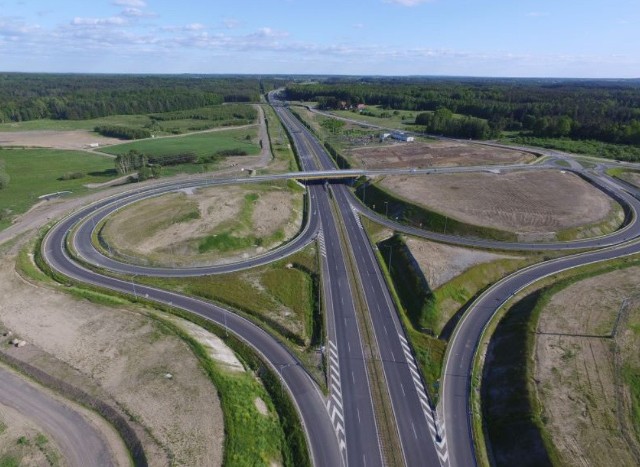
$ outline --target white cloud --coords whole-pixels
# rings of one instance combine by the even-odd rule
[[[384,0],[384,3],[387,3],[394,4],[407,7],[411,7],[419,5],[425,3],[433,1],[434,0]]]
[[[147,5],[145,0],[114,0],[112,3],[115,5],[136,8],[142,8],[147,6],[145,5]]]
[[[121,17],[117,16],[102,18],[90,18],[76,17],[72,20],[71,24],[75,26],[104,26],[123,25],[127,23],[127,20]]]
[[[232,29],[236,28],[240,25],[240,21],[237,20],[232,18],[227,18],[222,21],[222,26],[227,29]]]
[[[187,31],[198,31],[202,30],[206,28],[205,25],[204,25],[200,23],[193,23],[186,25],[183,29]]]
[[[142,17],[147,15],[147,14],[138,8],[125,8],[121,13],[122,16],[131,17]]]

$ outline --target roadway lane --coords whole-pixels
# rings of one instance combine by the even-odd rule
[[[318,197],[318,211],[322,221],[322,245],[320,249],[324,286],[326,290],[324,303],[326,312],[327,338],[326,352],[329,371],[329,385],[331,395],[328,406],[338,433],[344,432],[347,466],[383,466],[383,461],[379,441],[366,364],[348,271],[344,259],[347,254],[343,250],[328,197],[324,187],[319,189],[323,191]]]
[[[599,248],[616,245],[620,243],[640,236],[640,219],[635,213],[640,211],[640,201],[625,190],[621,190],[603,176],[595,176],[582,171],[576,171],[575,173],[585,178],[593,185],[620,203],[628,212],[625,227],[604,236],[561,242],[507,242],[471,237],[465,237],[448,234],[437,233],[399,223],[375,212],[366,207],[353,193],[350,197],[350,204],[364,216],[393,230],[426,239],[456,245],[476,248],[519,251],[566,251]],[[539,167],[530,167],[529,170],[543,170]],[[556,170],[560,169],[545,168],[544,170]],[[572,170],[561,168],[565,171]]]
[[[68,230],[72,225],[77,216],[71,216],[54,227],[46,236],[42,245],[42,251],[46,261],[54,270],[63,275],[85,283],[136,296],[141,296],[156,302],[178,307],[214,322],[236,335],[253,348],[279,373],[299,411],[306,433],[314,465],[333,467],[341,464],[336,436],[327,412],[323,395],[295,357],[278,341],[256,325],[245,319],[220,307],[204,301],[155,288],[98,274],[83,267],[74,262],[67,256],[64,244]]]
[[[339,441],[340,452],[348,466],[380,466],[384,464],[380,446],[367,369],[349,277],[345,261],[345,255],[330,202],[327,185],[310,185],[311,196],[322,225],[319,246],[323,280],[325,317],[327,328],[327,342],[325,348],[325,356],[328,368],[328,382],[330,395],[327,404]],[[306,128],[285,109],[280,107],[276,110],[292,136],[301,159],[304,170],[313,170],[322,162],[317,151],[322,150]]]
[[[433,441],[436,434],[434,415],[424,390],[424,386],[412,353],[409,348],[404,330],[400,322],[385,281],[366,234],[356,213],[352,210],[349,200],[351,194],[345,186],[335,186],[333,191],[343,219],[354,256],[370,315],[380,355],[406,465],[430,465],[435,466],[440,464],[439,456]],[[446,462],[446,451],[443,445],[442,457]]]
[[[371,318],[385,376],[385,382],[391,401],[394,419],[393,423],[397,428],[402,449],[402,456],[406,465],[441,465],[434,441],[436,430],[435,421],[403,329],[400,323],[381,272],[368,240],[350,203],[351,194],[345,186],[332,186],[331,189],[347,232],[349,247],[353,250],[357,269]],[[299,134],[307,140],[305,147],[312,151],[320,163],[321,169],[326,171],[335,170],[332,160],[326,152],[306,128],[301,128],[298,121]],[[352,347],[359,337],[355,333],[350,341]],[[327,232],[327,220],[322,219],[323,231]],[[442,454],[446,462],[446,446]],[[334,271],[330,280],[334,281],[336,272]],[[345,319],[344,328],[350,324]],[[333,260],[344,262],[340,257]],[[347,273],[340,270],[340,276]],[[327,212],[329,208],[319,211]]]
[[[464,467],[476,465],[476,461],[473,443],[470,399],[471,375],[473,360],[482,332],[492,317],[507,299],[528,285],[544,277],[571,268],[595,262],[608,260],[640,252],[640,242],[634,241],[623,245],[557,259],[526,268],[509,276],[496,284],[479,297],[467,311],[458,325],[448,346],[444,364],[439,409],[443,418],[448,445],[451,467]]]
[[[35,423],[45,431],[46,435],[51,437],[63,455],[65,465],[76,467],[95,466],[109,466],[114,465],[112,456],[107,443],[101,433],[77,411],[59,401],[45,390],[7,369],[0,367],[0,403],[13,408]]]

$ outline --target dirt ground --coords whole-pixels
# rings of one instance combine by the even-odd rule
[[[234,236],[252,235],[265,239],[279,230],[284,230],[284,241],[291,239],[300,230],[302,219],[301,195],[277,186],[251,186],[235,186],[215,187],[169,194],[137,203],[113,215],[106,224],[103,234],[109,245],[117,246],[117,252],[133,259],[140,258],[167,265],[200,265],[246,258],[259,254],[282,243],[278,241],[260,246],[226,252],[214,251],[199,254],[198,245],[206,236],[228,231]],[[259,198],[254,203],[248,226],[242,221],[246,195],[257,194]],[[200,213],[198,218],[185,221],[168,223],[167,219],[179,219],[181,214],[191,211]]]
[[[525,152],[465,143],[449,141],[435,141],[427,143],[422,142],[398,143],[382,146],[358,148],[350,151],[350,155],[354,161],[356,167],[364,166],[369,169],[396,168],[421,168],[451,166],[497,165],[528,163],[536,159],[534,155]]]
[[[403,198],[466,223],[516,232],[522,240],[528,240],[552,238],[557,231],[598,223],[608,218],[615,204],[603,193],[573,174],[542,170],[538,171],[520,171],[497,174],[489,173],[428,175],[423,177],[409,176],[386,177],[380,185]]]
[[[558,451],[563,464],[581,466],[638,465],[639,458],[634,458],[630,444],[640,449],[639,439],[622,435],[622,426],[631,427],[628,389],[616,385],[616,366],[614,358],[614,339],[610,338],[623,300],[636,294],[640,279],[640,267],[634,267],[590,278],[574,284],[554,295],[541,314],[536,338],[534,379],[543,411],[541,416]],[[622,337],[627,339],[627,347],[622,350],[622,361],[627,363],[632,360],[636,367],[640,368],[640,357],[637,352],[640,337],[621,321],[622,325],[616,341]],[[630,309],[635,319],[640,319],[640,308],[637,301]]]
[[[216,391],[191,351],[184,342],[152,319],[133,311],[100,306],[42,286],[35,286],[19,277],[13,268],[14,258],[6,255],[0,259],[0,296],[4,297],[0,305],[0,322],[29,344],[24,351],[39,349],[66,363],[96,383],[147,429],[162,449],[149,448],[149,465],[166,465],[170,456],[176,465],[220,465],[222,461],[224,430],[222,414]],[[167,373],[174,375],[171,379],[164,378]]]
[[[435,289],[477,264],[487,263],[495,260],[515,257],[441,244],[413,237],[405,237],[406,243],[421,269],[431,289]]]
[[[84,130],[58,131],[42,130],[40,131],[0,132],[0,146],[12,146],[43,147],[59,149],[88,149],[89,145],[97,143],[99,146],[103,146],[121,143],[122,141],[116,138],[110,138],[102,136],[90,131]]]

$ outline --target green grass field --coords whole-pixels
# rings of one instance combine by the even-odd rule
[[[38,201],[38,196],[61,191],[72,191],[73,195],[82,194],[90,191],[82,185],[90,183],[97,183],[104,182],[116,177],[113,160],[107,157],[84,152],[41,149],[0,149],[0,160],[4,161],[5,169],[11,179],[8,186],[0,191],[0,213],[5,213],[0,221],[0,229],[6,228],[10,223],[10,217],[25,212]],[[80,178],[65,180],[59,179],[69,173],[84,174]]]
[[[0,132],[25,131],[31,131],[52,130],[59,131],[82,130],[93,130],[95,126],[106,125],[127,126],[141,128],[150,122],[149,116],[143,115],[116,115],[101,118],[86,120],[55,120],[47,119],[18,122],[4,123],[0,124]]]
[[[357,120],[385,127],[403,130],[411,130],[414,125],[416,115],[420,112],[401,110],[385,110],[377,106],[366,107],[363,113],[346,110],[335,111],[331,111],[331,113],[341,117]]]
[[[242,149],[250,155],[256,155],[261,151],[257,141],[257,126],[248,129],[201,133],[167,138],[146,139],[107,147],[102,149],[106,153],[117,155],[126,153],[133,149],[146,154],[161,156],[189,152],[193,152],[199,157],[211,155],[221,150],[236,149]]]
[[[241,109],[236,117],[233,113],[233,109],[243,107],[241,104],[236,107],[219,105],[221,106],[212,106],[181,112],[173,112],[153,114],[125,115],[117,115],[85,120],[53,120],[49,119],[33,120],[22,122],[13,122],[0,124],[0,132],[33,131],[51,131],[92,130],[97,126],[121,126],[140,129],[144,128],[148,129],[155,135],[162,135],[177,134],[226,126],[247,124],[249,121],[243,118]],[[201,114],[201,118],[175,118],[183,115],[188,116],[195,114]],[[149,116],[151,115],[166,118],[156,121]]]

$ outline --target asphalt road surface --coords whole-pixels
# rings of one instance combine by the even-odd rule
[[[190,186],[203,186],[216,183],[249,183],[269,178],[191,181],[178,184],[169,182],[115,197],[95,204],[67,218],[52,229],[43,242],[44,258],[55,270],[74,279],[176,306],[214,321],[253,346],[280,374],[301,414],[315,465],[382,465],[383,461],[375,418],[358,322],[345,257],[352,251],[382,360],[386,384],[406,465],[443,465],[466,466],[475,464],[469,408],[470,371],[473,358],[482,330],[501,304],[525,285],[554,272],[594,261],[610,259],[640,251],[638,243],[627,241],[640,235],[640,225],[637,214],[640,204],[631,189],[594,175],[582,172],[576,164],[572,169],[621,202],[628,209],[628,223],[624,229],[602,238],[547,244],[506,243],[433,234],[399,225],[367,211],[344,186],[331,186],[315,183],[309,185],[308,220],[302,233],[282,248],[245,262],[206,268],[150,268],[122,263],[103,256],[91,244],[91,232],[99,220],[115,209],[135,200]],[[412,353],[369,242],[355,210],[398,230],[441,241],[485,248],[531,250],[600,248],[594,251],[545,262],[518,272],[501,281],[482,295],[468,310],[453,334],[446,357],[441,389],[441,402],[436,415],[427,399]],[[188,276],[226,272],[263,264],[286,256],[315,239],[319,239],[327,316],[327,343],[325,350],[329,376],[329,398],[323,396],[295,357],[271,336],[252,323],[224,309],[203,301],[135,283],[133,275]],[[321,144],[284,108],[276,104],[275,110],[289,130],[305,173],[321,170],[318,176],[336,174],[335,166]],[[72,241],[77,252],[87,262],[133,276],[129,281],[105,276],[82,267],[69,258],[65,250],[66,233],[79,222],[81,226]],[[344,224],[348,245],[341,244],[337,221]],[[457,171],[488,170],[496,167],[449,169]],[[332,202],[338,211],[333,213]]]
[[[0,366],[0,403],[13,408],[35,423],[45,431],[45,436],[50,436],[62,453],[65,464],[73,467],[104,466],[114,466],[112,456],[102,434],[78,412],[54,398],[47,391],[17,375],[13,372]]]

